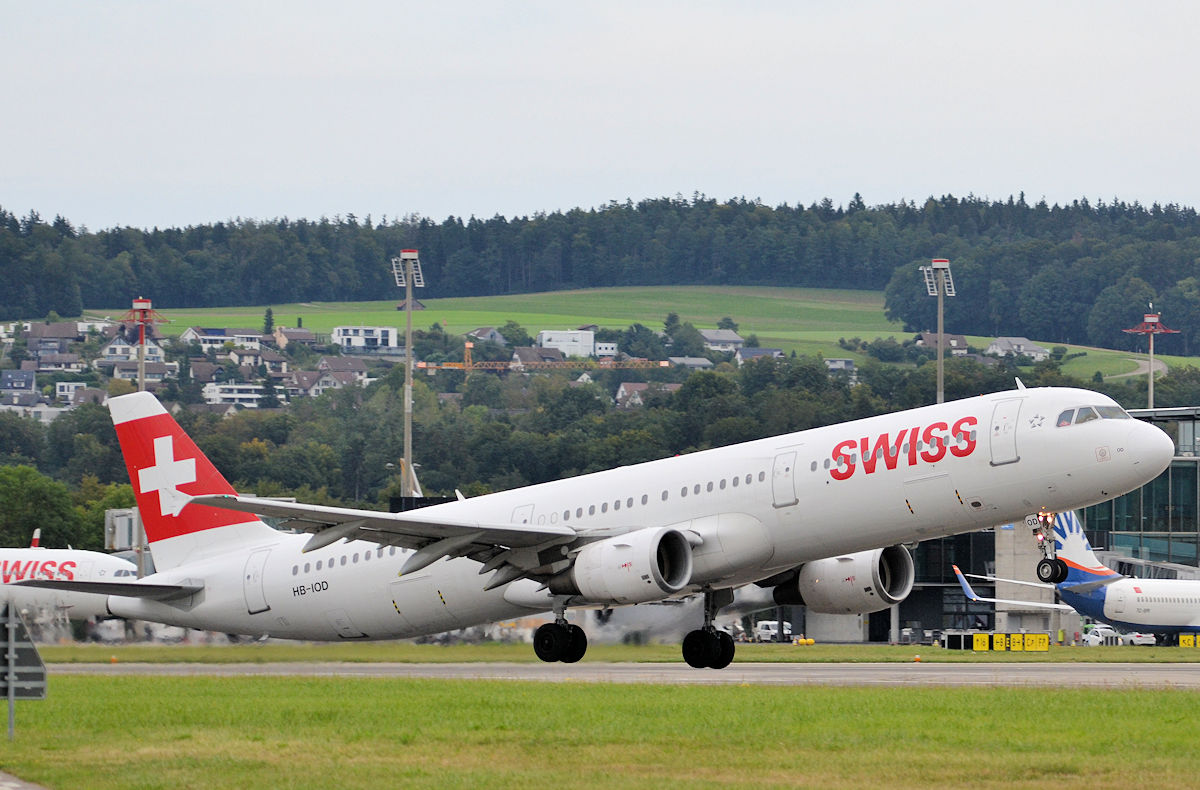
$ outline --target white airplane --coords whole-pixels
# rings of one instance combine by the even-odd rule
[[[80,620],[107,615],[107,595],[60,589],[49,589],[15,584],[26,579],[100,582],[117,579],[135,579],[137,575],[136,565],[124,559],[99,552],[69,549],[53,549],[40,547],[40,529],[37,529],[29,548],[0,548],[0,600],[14,605],[23,613],[47,612],[66,615],[69,619]]]
[[[967,598],[974,601],[1009,603],[1077,612],[1121,629],[1160,634],[1168,634],[1200,632],[1200,580],[1162,579],[1144,579],[1125,577],[1106,566],[1096,557],[1075,512],[1057,513],[1053,530],[1057,563],[1063,569],[1062,580],[1056,584],[982,577],[994,581],[1002,581],[1034,587],[1056,589],[1063,603],[1059,604],[979,597],[973,590],[960,570],[955,565],[954,570]]]
[[[533,649],[542,660],[578,661],[586,649],[586,634],[564,616],[569,608],[604,608],[704,594],[703,624],[683,639],[683,658],[694,667],[724,668],[733,659],[734,642],[712,622],[738,586],[754,582],[772,587],[778,603],[804,603],[815,611],[868,612],[883,609],[906,597],[913,583],[912,558],[901,544],[1002,524],[1043,508],[1060,511],[1110,499],[1154,479],[1172,459],[1173,443],[1161,429],[1133,419],[1105,395],[1076,388],[1019,389],[899,412],[398,513],[290,503],[238,496],[151,393],[134,393],[108,401],[158,572],[126,585],[37,581],[31,584],[110,593],[108,608],[114,615],[207,630],[310,640],[406,638],[550,610],[556,618],[536,631]],[[1055,415],[1080,407],[1097,409],[1093,422],[1056,428]],[[310,536],[281,533],[249,514],[278,518]]]

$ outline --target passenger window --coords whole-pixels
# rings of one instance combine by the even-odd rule
[[[752,474],[747,474],[745,478],[745,483],[747,484],[751,484],[753,479],[753,478]]]
[[[667,501],[668,499],[668,491],[664,490],[663,489],[661,496],[662,501]]]
[[[1079,424],[1098,419],[1098,415],[1096,414],[1095,410],[1090,407],[1079,408],[1076,417],[1075,424]]]
[[[588,509],[588,515],[590,516],[595,514],[595,507],[594,505],[590,505]]]
[[[681,494],[680,492],[681,497],[686,497],[688,492],[687,487],[685,486],[681,488]]]
[[[1072,420],[1074,413],[1074,409],[1069,409],[1062,412],[1059,416],[1056,423],[1057,427],[1063,427],[1072,424]]]
[[[634,499],[631,497],[629,497],[626,502],[626,507],[631,509],[634,505]]]
[[[714,488],[714,486],[713,482],[709,481],[707,484],[706,488],[706,492],[712,492]]]
[[[581,507],[576,509],[576,518],[581,518],[583,514],[583,510]]]
[[[641,500],[641,504],[645,506],[648,502],[648,496],[647,494],[643,494]],[[665,500],[665,495],[664,498]]]
[[[304,567],[304,572],[306,573],[310,572],[310,563],[305,562]]]
[[[740,478],[735,476],[732,480],[732,485],[736,488],[739,484]]]
[[[608,509],[608,504],[609,503],[605,502],[601,504],[601,511],[602,513],[606,513]]]
[[[726,487],[726,480],[722,478],[719,482],[719,488],[723,491]]]
[[[340,559],[340,565],[345,566],[347,563],[347,557],[346,555],[342,555]]]
[[[315,569],[319,572],[322,568],[322,561],[318,560],[315,565]]]
[[[701,488],[700,484],[695,484],[693,490],[693,494],[698,495],[700,492]]]
[[[569,520],[570,516],[570,511],[566,509],[563,513],[562,517],[564,521],[565,521]]]
[[[614,511],[619,511],[621,507],[621,502],[619,499],[614,501],[613,506]]]
[[[292,571],[293,576],[298,575],[299,570],[299,566],[298,565],[294,565]]]
[[[760,471],[758,475],[758,479],[760,483],[761,482],[765,481],[765,473],[764,471]]]

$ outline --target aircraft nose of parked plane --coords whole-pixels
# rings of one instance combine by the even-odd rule
[[[1146,480],[1152,479],[1168,467],[1175,454],[1174,441],[1160,428],[1148,423],[1139,422],[1134,425],[1129,437],[1128,446],[1132,463],[1144,475]]]

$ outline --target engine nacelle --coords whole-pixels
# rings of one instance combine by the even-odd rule
[[[880,611],[905,599],[912,589],[915,577],[914,564],[910,553],[903,545],[894,546],[820,560],[803,565],[793,578],[775,587],[772,595],[778,605],[806,605],[811,612],[838,614],[864,614]]]
[[[631,604],[660,600],[683,589],[691,579],[693,564],[691,546],[682,533],[674,529],[662,527],[644,529],[588,544],[579,552],[572,567],[550,580],[549,589],[553,594],[579,596],[590,602],[620,604]]]

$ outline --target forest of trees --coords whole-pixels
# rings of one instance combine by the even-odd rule
[[[1162,339],[1161,352],[1189,354],[1200,339],[1200,217],[1188,207],[1078,201],[1066,206],[1027,203],[1023,196],[1002,201],[952,197],[868,207],[857,194],[845,207],[827,200],[808,206],[768,206],[745,200],[716,201],[699,195],[619,203],[520,218],[374,219],[349,216],[315,220],[238,221],[149,231],[125,227],[90,232],[59,216],[49,223],[33,213],[21,218],[0,208],[0,268],[6,279],[0,294],[0,319],[78,315],[85,306],[115,308],[142,294],[163,308],[377,299],[394,289],[385,261],[404,247],[420,248],[430,297],[483,295],[622,285],[726,284],[885,289],[887,313],[914,331],[934,327],[934,301],[928,298],[916,269],[933,257],[951,258],[958,294],[947,306],[947,325],[963,334],[1026,336],[1037,340],[1129,348],[1138,340],[1119,331],[1139,322],[1148,302],[1163,312],[1165,323],[1184,332]]]

